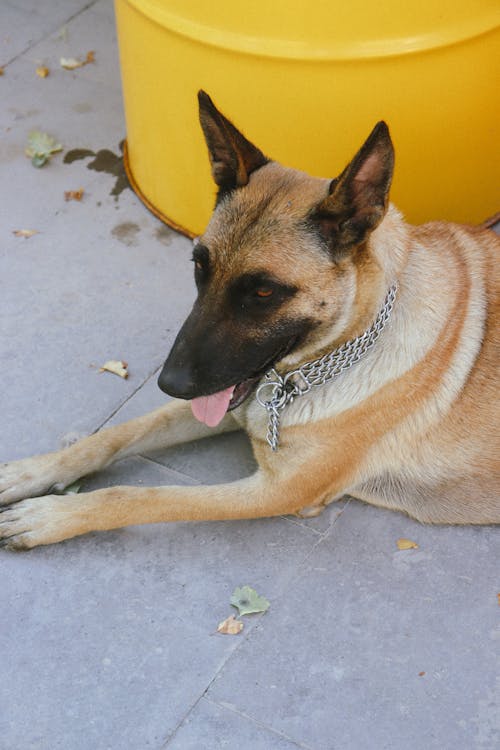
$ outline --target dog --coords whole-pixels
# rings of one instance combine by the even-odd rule
[[[89,436],[62,451],[4,464],[0,469],[0,543],[9,549],[23,549],[59,541],[91,531],[155,522],[243,519],[291,514],[311,516],[346,494],[375,505],[400,511],[424,523],[487,524],[500,522],[499,408],[498,403],[499,239],[489,230],[438,221],[411,227],[388,199],[395,153],[387,125],[380,121],[347,167],[336,179],[317,178],[271,161],[220,112],[206,93],[199,91],[199,113],[217,192],[216,206],[205,233],[193,247],[194,273],[198,296],[170,351],[158,381],[161,389],[175,398],[150,414]],[[216,486],[114,487],[76,495],[49,494],[122,458],[242,428],[248,432],[258,467],[251,477]]]

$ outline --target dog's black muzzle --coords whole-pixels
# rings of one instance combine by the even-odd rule
[[[197,300],[176,338],[158,379],[158,384],[161,390],[173,397],[191,400],[200,396],[209,395],[232,385],[239,373],[233,373],[228,365],[233,359],[234,353],[229,345],[224,346],[223,324],[208,315]]]
[[[191,399],[200,395],[193,373],[192,366],[189,365],[188,361],[181,356],[180,357],[173,347],[163,367],[158,379],[158,385],[161,390],[172,397],[187,399]]]
[[[251,384],[253,389],[262,375],[275,363],[292,350],[311,327],[311,321],[305,320],[282,322],[279,329],[267,333],[262,329],[250,333],[246,325],[239,326],[235,321],[224,316],[217,317],[197,300],[191,312],[178,334],[158,379],[158,384],[161,390],[173,397],[190,400],[202,396],[206,396],[243,383]],[[240,400],[236,392],[234,404]]]

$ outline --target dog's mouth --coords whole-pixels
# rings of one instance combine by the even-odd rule
[[[256,388],[261,378],[263,373],[247,379],[241,382],[237,385],[235,387],[228,406],[228,412],[240,406],[252,393]]]
[[[258,373],[249,377],[234,385],[213,394],[192,399],[191,404],[192,412],[196,419],[210,427],[215,427],[221,422],[226,413],[242,405],[256,388],[263,375],[277,362],[288,354],[298,341],[298,337],[294,337],[280,350],[260,367]]]

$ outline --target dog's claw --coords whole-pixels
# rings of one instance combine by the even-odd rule
[[[0,540],[0,548],[4,548],[10,550],[15,550],[26,549],[26,546],[14,541],[20,538],[18,535],[13,535]]]
[[[72,496],[48,495],[43,497],[25,499],[3,509],[2,518],[0,525],[0,547],[10,550],[16,550],[29,549],[36,546],[57,542],[80,533],[81,521],[79,514],[80,497]]]
[[[21,534],[19,535],[13,535],[10,537],[0,540],[0,548],[5,549],[9,551],[24,551],[28,550],[32,546],[26,540],[26,535]]]

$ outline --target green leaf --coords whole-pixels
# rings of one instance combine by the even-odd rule
[[[29,134],[27,147],[25,151],[26,155],[31,158],[33,166],[40,167],[44,165],[50,158],[53,154],[62,150],[61,144],[57,143],[54,138],[45,133],[38,131],[33,131]]]
[[[243,586],[243,587],[235,589],[230,601],[231,605],[237,608],[239,612],[239,615],[243,615],[255,613],[264,612],[269,608],[270,602],[264,597],[258,595],[256,591],[249,586]]]
[[[81,481],[77,481],[69,485],[63,489],[62,494],[66,495],[69,494],[77,494],[79,491],[81,487]]]
[[[32,157],[31,162],[33,166],[39,168],[45,165],[45,164],[48,160],[48,156],[46,155],[40,155],[36,154]]]

